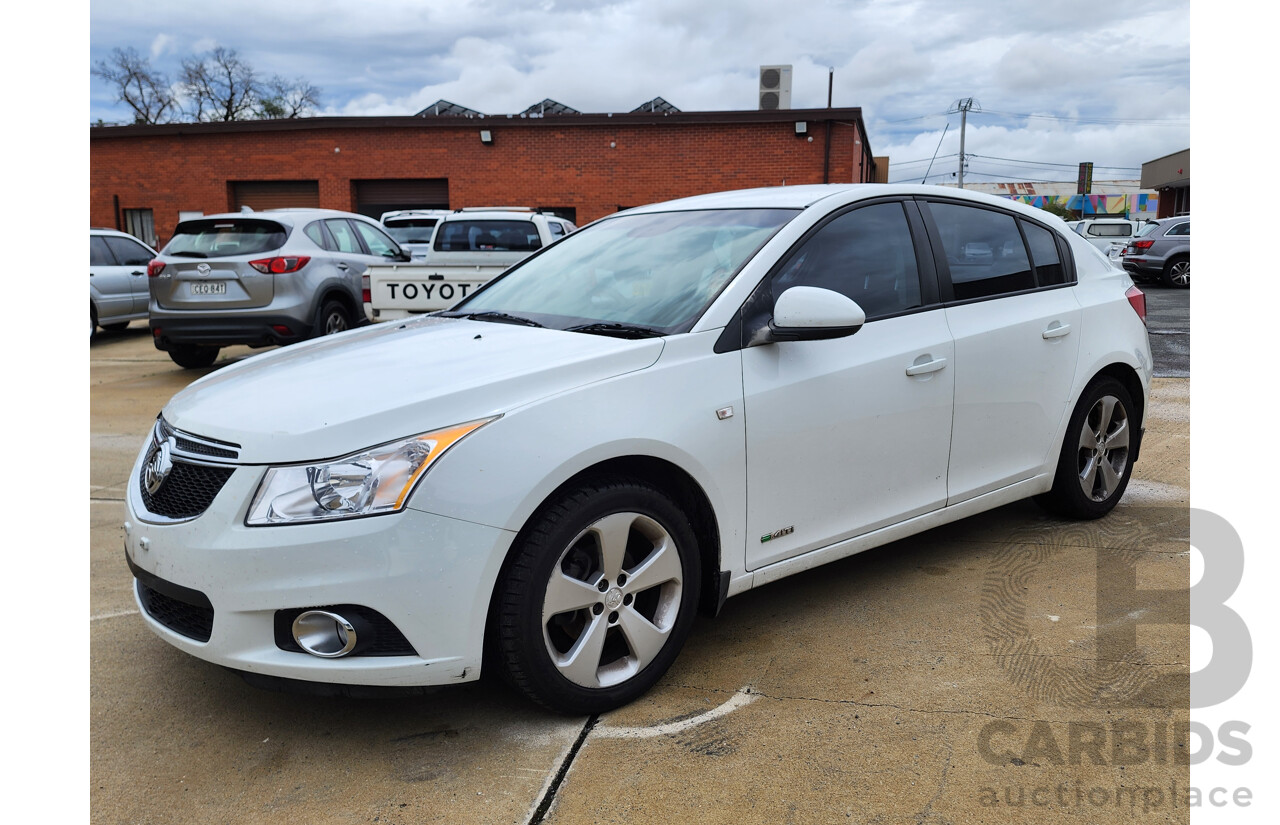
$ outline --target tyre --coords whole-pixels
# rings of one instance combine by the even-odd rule
[[[317,321],[315,332],[316,337],[333,334],[345,331],[352,327],[350,315],[344,305],[335,300],[328,300],[322,306]]]
[[[1190,276],[1190,265],[1189,258],[1174,258],[1167,263],[1162,274],[1162,282],[1166,287],[1189,288]]]
[[[216,359],[219,352],[219,347],[185,344],[187,345],[176,345],[169,350],[169,354],[174,363],[184,368],[201,368],[211,366]]]
[[[664,493],[645,483],[623,478],[611,478],[581,485],[541,508],[517,544],[497,586],[495,607],[496,655],[507,681],[537,703],[560,713],[579,715],[599,713],[626,704],[646,692],[669,668],[691,630],[699,594],[700,568],[697,541],[687,516]]]
[[[1103,376],[1086,387],[1071,417],[1057,466],[1053,487],[1049,493],[1037,497],[1037,501],[1055,514],[1078,519],[1097,519],[1110,512],[1123,495],[1132,473],[1130,457],[1136,452],[1138,433],[1135,406],[1129,393],[1122,383],[1113,378]]]

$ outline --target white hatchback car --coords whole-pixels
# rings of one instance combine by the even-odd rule
[[[201,378],[168,402],[138,455],[127,495],[126,549],[143,617],[156,635],[194,656],[264,679],[344,686],[439,686],[475,679],[486,662],[530,697],[558,711],[585,715],[627,703],[652,686],[676,657],[698,609],[714,615],[727,596],[1027,496],[1070,518],[1099,518],[1117,505],[1139,454],[1152,367],[1142,293],[1092,246],[1047,213],[978,193],[923,186],[832,185],[727,192],[643,207],[599,220],[523,261],[448,312],[342,333],[241,361]],[[355,373],[362,391],[338,390],[332,376]]]

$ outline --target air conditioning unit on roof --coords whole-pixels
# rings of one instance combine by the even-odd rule
[[[791,108],[791,97],[792,65],[787,65],[760,66],[759,95],[759,110],[783,110]]]

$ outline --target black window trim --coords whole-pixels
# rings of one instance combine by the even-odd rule
[[[760,312],[764,291],[778,272],[788,263],[795,252],[832,221],[860,208],[896,202],[902,206],[912,240],[920,282],[921,306],[892,313],[868,316],[867,323],[895,318],[938,309],[945,305],[940,302],[940,281],[931,253],[927,232],[918,206],[911,196],[898,196],[878,197],[854,202],[833,211],[809,229],[788,248],[768,270],[730,320],[715,343],[713,350],[717,355],[758,345],[744,340],[747,328],[746,314]],[[770,300],[768,311],[771,316],[773,308]]]
[[[1075,261],[1068,243],[1061,237],[1061,233],[1046,224],[1027,216],[997,206],[956,198],[939,197],[930,195],[914,197],[929,234],[933,260],[937,273],[941,307],[959,306],[1076,286],[1077,281]],[[1024,246],[1036,285],[1032,288],[959,300],[955,299],[951,276],[939,230],[927,205],[931,203],[936,203],[982,209],[1013,218]],[[1040,285],[1039,280],[1039,271],[1022,227],[1023,220],[1050,231],[1056,244],[1065,279],[1063,283]]]

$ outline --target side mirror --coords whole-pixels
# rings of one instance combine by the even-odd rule
[[[769,326],[771,341],[791,341],[824,340],[845,337],[856,333],[866,322],[865,312],[856,302],[841,293],[817,287],[798,286],[789,288],[777,298]]]
[[[397,252],[389,256],[393,261],[400,262],[411,262],[412,258],[411,254],[402,250],[398,250]]]

